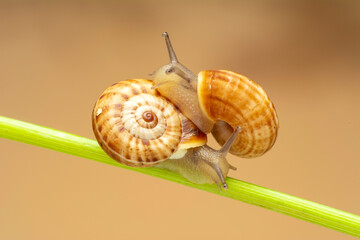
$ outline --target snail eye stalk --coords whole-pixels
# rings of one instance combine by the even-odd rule
[[[169,55],[170,61],[169,68],[166,69],[165,73],[168,74],[174,73],[176,74],[188,82],[188,83],[193,82],[197,82],[197,76],[191,71],[186,67],[178,61],[177,57],[173,48],[170,40],[169,35],[166,31],[162,35],[165,39]]]

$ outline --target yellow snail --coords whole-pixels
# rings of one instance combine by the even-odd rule
[[[228,189],[225,179],[230,169],[236,169],[227,162],[226,155],[229,151],[241,156],[248,157],[260,155],[267,151],[273,144],[276,138],[278,122],[275,110],[264,91],[260,87],[243,76],[227,71],[204,71],[199,73],[199,82],[195,75],[178,62],[166,32],[165,37],[171,59],[171,63],[162,67],[155,72],[153,81],[142,79],[130,79],[114,84],[104,91],[95,104],[92,115],[92,124],[94,133],[99,144],[108,155],[119,162],[129,166],[138,167],[148,167],[155,166],[177,172],[192,182],[200,184],[209,183],[215,183],[221,188]],[[211,131],[222,145],[221,150],[214,150],[206,144],[206,134]]]

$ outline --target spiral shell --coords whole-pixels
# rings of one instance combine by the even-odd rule
[[[259,85],[242,75],[230,71],[222,70],[210,70],[206,71],[201,71],[198,75],[198,87],[197,91],[201,108],[207,115],[211,119],[216,122],[212,132],[215,138],[222,146],[236,127],[240,126],[242,130],[229,151],[233,154],[247,158],[259,156],[263,154],[271,148],[275,142],[279,125],[277,115],[274,106],[263,89]]]
[[[96,103],[93,111],[92,118],[93,131],[100,145],[109,156],[120,162],[129,166],[146,167],[152,166],[166,160],[179,149],[183,149],[189,146],[196,146],[206,144],[206,136],[200,132],[196,132],[196,127],[186,118],[181,115],[172,104],[158,94],[155,90],[151,89],[152,85],[151,81],[144,79],[132,79],[117,83],[105,90]]]

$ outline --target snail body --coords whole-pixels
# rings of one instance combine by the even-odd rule
[[[153,89],[152,81],[144,79],[130,79],[115,84],[106,89],[95,104],[92,115],[92,125],[95,136],[99,144],[108,155],[117,161],[128,166],[137,167],[150,167],[156,165],[161,168],[165,168],[179,173],[189,180],[196,183],[215,183],[219,186],[227,187],[225,179],[231,167],[225,157],[228,149],[214,150],[206,145],[206,135],[202,132],[170,102]]]

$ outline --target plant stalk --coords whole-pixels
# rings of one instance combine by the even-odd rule
[[[232,178],[227,178],[229,189],[224,191],[219,191],[216,186],[207,184],[201,185],[195,184],[188,181],[180,175],[165,170],[152,167],[150,168],[134,168],[123,165],[110,158],[106,154],[100,147],[96,141],[61,131],[29,123],[1,116],[0,117],[0,137],[34,145],[73,155],[123,168],[168,180],[237,200],[265,208],[332,229],[354,236],[360,237],[360,216],[356,215],[303,199]]]

